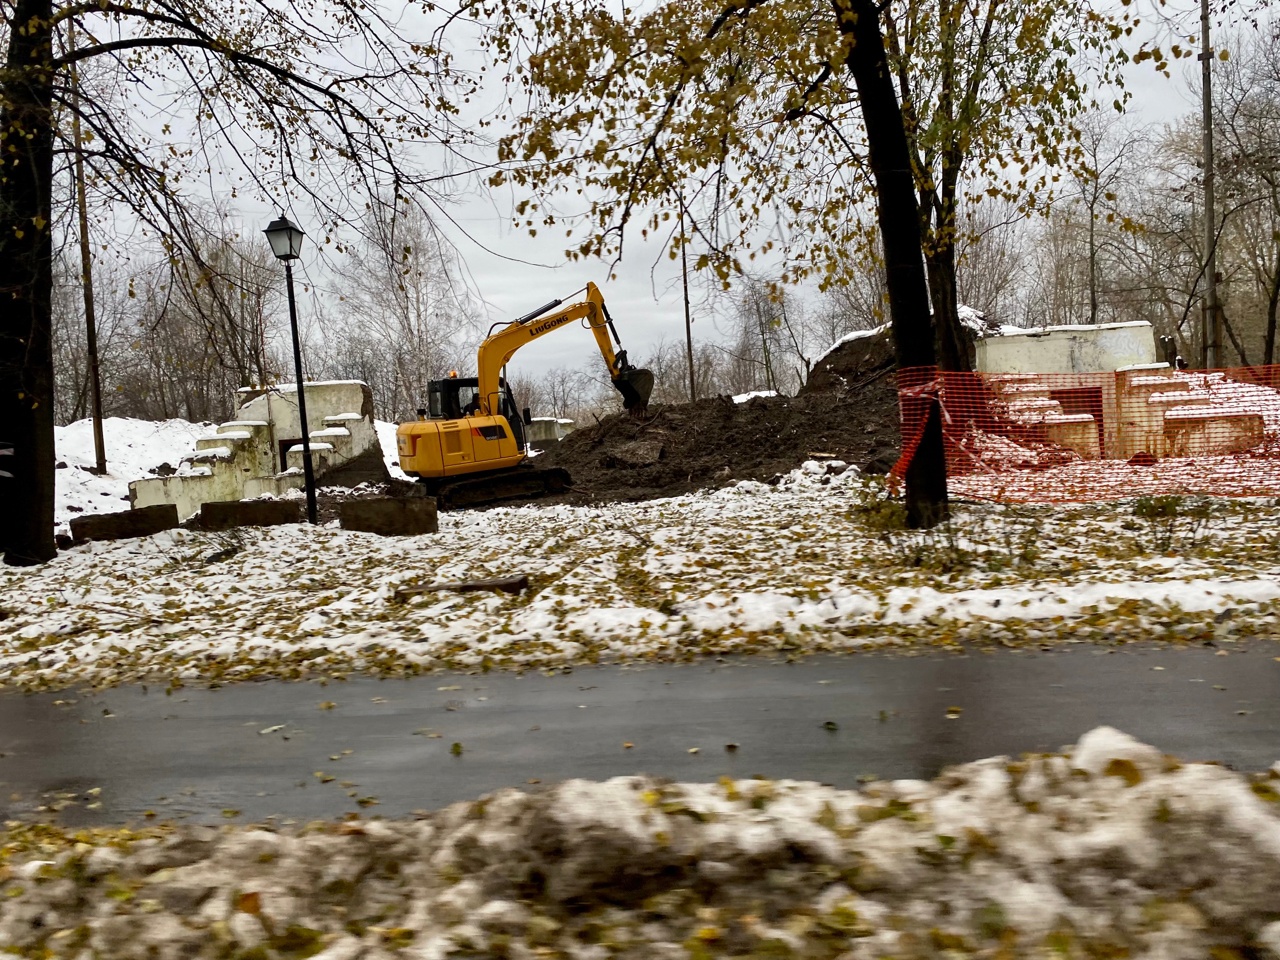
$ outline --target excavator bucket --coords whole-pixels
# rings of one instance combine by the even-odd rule
[[[613,383],[623,397],[625,409],[634,413],[642,413],[647,407],[654,384],[654,376],[650,370],[641,368],[631,368],[618,374]]]

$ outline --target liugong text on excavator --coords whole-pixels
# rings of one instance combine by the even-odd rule
[[[501,370],[521,347],[576,320],[590,329],[607,367],[612,384],[622,395],[624,408],[636,414],[645,411],[653,386],[652,372],[630,365],[597,285],[588,282],[584,299],[564,307],[559,298],[509,323],[496,325],[477,350],[477,377],[429,381],[427,407],[419,410],[419,420],[398,425],[397,442],[400,466],[406,474],[424,484],[442,508],[478,505],[498,500],[561,492],[573,482],[565,469],[537,468],[529,463],[525,427],[530,421],[528,408],[521,414]]]

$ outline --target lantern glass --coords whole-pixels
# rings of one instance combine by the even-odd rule
[[[283,262],[299,258],[304,233],[300,228],[283,216],[271,222],[264,231],[271,246],[274,255]]]

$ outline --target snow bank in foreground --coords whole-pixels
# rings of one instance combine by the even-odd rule
[[[897,781],[846,792],[810,783],[755,780],[683,785],[630,776],[601,783],[574,780],[530,796],[511,788],[413,820],[320,823],[302,829],[189,827],[75,834],[11,824],[0,836],[0,942],[25,956],[318,956],[330,959],[447,956],[621,958],[806,957],[857,960],[891,956],[1124,956],[1172,959],[1280,955],[1275,895],[1280,886],[1279,771],[1252,781],[1216,765],[1181,764],[1115,730],[1098,728],[1084,736],[1071,755],[988,759],[949,769],[932,782]]]

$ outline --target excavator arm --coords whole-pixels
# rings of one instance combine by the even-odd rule
[[[503,367],[522,346],[576,321],[584,321],[591,330],[609,371],[611,381],[623,396],[624,407],[633,413],[642,412],[646,407],[654,384],[651,371],[631,366],[623,349],[614,350],[614,343],[621,345],[599,289],[594,283],[587,283],[585,299],[558,310],[564,301],[554,300],[526,315],[506,324],[486,338],[478,350],[478,383],[482,413],[495,416],[500,410],[500,374]]]

